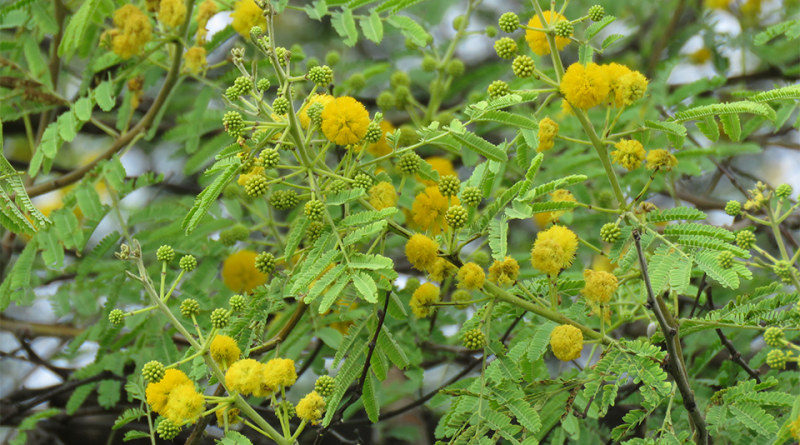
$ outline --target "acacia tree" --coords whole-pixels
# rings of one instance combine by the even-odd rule
[[[776,168],[795,161],[796,140],[800,129],[797,39],[800,35],[797,1],[770,10],[760,0],[688,2],[518,2],[375,0],[292,2],[284,0],[15,1],[0,7],[0,135],[3,141],[1,307],[6,388],[0,420],[12,444],[76,441],[75,430],[99,441],[261,443],[468,443],[785,444],[800,439],[798,372],[798,197]],[[59,384],[28,390],[11,362],[55,373]],[[43,303],[52,309],[53,323],[30,321],[26,307]],[[58,338],[58,348],[43,353],[37,338]],[[739,24],[739,34],[721,32],[717,21]],[[407,416],[426,410],[420,429]],[[714,73],[684,80],[687,69]]]

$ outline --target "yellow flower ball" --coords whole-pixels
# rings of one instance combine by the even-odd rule
[[[413,220],[418,226],[424,230],[430,230],[435,236],[448,227],[445,218],[445,214],[451,205],[460,205],[460,200],[454,196],[449,199],[441,194],[437,186],[428,186],[423,192],[417,195],[412,205]]]
[[[177,424],[187,423],[192,424],[196,422],[204,410],[205,402],[202,394],[198,393],[193,384],[189,385],[183,385],[178,387],[170,393],[169,399],[163,416]]]
[[[266,18],[263,16],[263,12],[253,0],[239,0],[234,6],[234,12],[229,15],[233,19],[232,26],[235,31],[248,40],[250,39],[250,31],[253,26],[258,26],[265,30],[267,26]]]
[[[434,264],[438,257],[438,252],[439,245],[432,239],[422,234],[414,234],[407,243],[405,249],[406,256],[413,267],[419,270],[425,270]]]
[[[241,353],[241,351],[234,339],[225,335],[217,335],[212,342],[210,346],[210,353],[212,358],[216,363],[225,368],[238,360]]]
[[[245,396],[255,393],[261,390],[263,378],[263,369],[262,364],[255,360],[251,359],[243,359],[232,364],[225,374],[226,385],[229,390],[237,392]]]
[[[394,187],[389,182],[380,182],[370,188],[369,195],[369,202],[375,209],[380,210],[397,206],[398,195]]]
[[[269,387],[274,388],[287,387],[291,386],[296,382],[298,377],[296,372],[294,360],[289,359],[276,358],[269,361],[264,368],[264,384]]]
[[[610,273],[603,271],[597,271],[586,269],[583,273],[585,283],[585,287],[581,292],[587,299],[594,302],[603,304],[608,303],[618,287],[618,281],[617,277]]]
[[[426,162],[431,165],[432,169],[438,173],[440,177],[450,175],[457,176],[457,173],[451,161],[445,158],[435,156],[433,157],[425,158]],[[429,186],[435,186],[437,185],[436,181],[426,180],[417,175],[417,181]]]
[[[544,32],[538,31],[526,30],[525,39],[533,52],[540,56],[550,54],[551,50]],[[555,14],[550,11],[544,11],[543,15],[548,25],[563,20],[567,20],[565,16],[559,14]],[[555,36],[555,42],[559,51],[563,50],[570,42],[570,38]],[[528,27],[543,29],[545,28],[536,13],[528,23]]]
[[[678,162],[675,156],[665,149],[656,149],[650,151],[647,155],[647,161],[646,168],[649,170],[654,170],[657,168],[664,171],[670,171],[673,167],[677,166]]]
[[[310,422],[314,425],[318,424],[322,417],[325,410],[325,401],[316,391],[312,391],[300,400],[296,407],[296,413],[299,418],[304,421]]]
[[[431,283],[423,283],[413,294],[409,305],[416,318],[424,318],[432,315],[435,310],[435,306],[429,306],[433,303],[439,302],[440,298],[440,289]]]
[[[368,112],[362,103],[351,97],[343,96],[329,102],[325,107],[321,115],[322,119],[322,131],[327,139],[339,145],[345,145],[356,144],[364,138],[370,121]]]
[[[439,257],[427,270],[429,274],[429,278],[434,281],[441,282],[450,277],[454,275],[458,270],[458,268],[443,258]]]
[[[145,393],[147,402],[151,407],[153,411],[163,415],[171,393],[177,388],[182,386],[189,385],[193,388],[195,386],[185,373],[176,369],[167,369],[162,379],[156,383],[148,383]]]
[[[234,425],[240,423],[241,419],[239,416],[240,412],[238,409],[231,406],[229,406],[226,408],[220,409],[216,411],[217,422],[218,426],[225,426],[225,417],[227,417],[227,425]]]
[[[583,336],[581,331],[577,328],[571,325],[562,325],[557,327],[551,332],[550,341],[550,345],[555,356],[560,360],[566,362],[579,358],[583,347]]]
[[[623,104],[626,105],[631,105],[636,101],[643,97],[647,89],[648,81],[644,75],[638,71],[630,71],[619,78],[617,89],[614,92],[616,106],[619,107]]]
[[[188,71],[196,75],[207,66],[206,53],[205,48],[198,46],[194,46],[187,51],[183,56],[185,60],[185,66]]]
[[[183,0],[161,0],[158,16],[158,20],[163,24],[170,27],[178,27],[183,23],[186,15],[186,7]]]
[[[568,268],[572,264],[578,245],[578,239],[574,232],[563,226],[554,226],[549,229],[538,233],[531,254],[531,260],[533,267],[549,275],[556,275],[562,269]]]
[[[800,416],[798,416],[798,418],[794,420],[791,424],[791,427],[790,432],[793,438],[797,440],[800,440]]]
[[[390,154],[392,150],[388,143],[386,139],[386,135],[394,132],[395,128],[392,123],[384,119],[379,123],[382,133],[382,137],[378,142],[371,144],[368,148],[368,152],[372,155],[376,157],[381,157]]]
[[[112,39],[112,51],[123,59],[128,59],[137,54],[141,53],[146,43],[150,40],[152,29],[149,19],[143,12],[133,5],[129,4],[115,11],[113,22],[117,29],[111,31]]]
[[[618,97],[622,98],[623,84],[622,86],[621,79],[632,71],[629,68],[620,64],[612,62],[601,66],[609,83],[610,95],[614,98]],[[615,106],[618,108],[624,105],[624,100],[619,100],[615,102]]]
[[[630,171],[631,171],[639,167],[645,158],[645,151],[641,143],[636,140],[621,140],[614,145],[616,149],[610,153],[614,162],[621,165]]]
[[[519,274],[520,267],[517,261],[511,257],[506,256],[502,262],[495,260],[489,270],[488,280],[501,286],[506,287],[515,283]]]
[[[585,110],[601,104],[608,95],[610,90],[608,79],[605,74],[605,70],[595,63],[590,63],[585,67],[580,63],[574,63],[566,71],[561,81],[560,90],[570,105]]]
[[[550,150],[554,147],[554,142],[559,130],[559,125],[554,121],[548,117],[546,117],[539,122],[538,146],[537,152],[542,152]]]
[[[477,263],[470,262],[460,268],[457,276],[458,282],[458,288],[473,290],[483,287],[486,277],[482,268]]]
[[[316,103],[321,103],[324,108],[328,104],[334,100],[333,96],[323,93],[320,93],[312,95],[307,102],[300,110],[298,114],[298,118],[303,128],[308,129],[311,122],[307,112],[310,106]]]
[[[242,250],[229,256],[223,263],[222,275],[225,285],[234,292],[239,293],[245,293],[267,282],[267,275],[261,274],[255,267],[255,259],[257,255],[254,251]]]

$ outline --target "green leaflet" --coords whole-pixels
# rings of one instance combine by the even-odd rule
[[[335,13],[331,14],[332,19],[331,23],[338,34],[344,38],[344,43],[348,46],[352,47],[357,43],[359,35],[353,16],[352,10],[344,6],[341,13]]]
[[[364,33],[365,37],[376,44],[380,44],[383,38],[384,31],[382,22],[377,12],[374,9],[370,11],[370,15],[360,20],[359,22]]]
[[[400,30],[402,34],[413,42],[418,46],[423,47],[427,44],[428,33],[415,21],[409,17],[403,16],[393,16],[392,16],[386,21],[391,25]],[[385,4],[375,9],[376,12],[382,12],[386,10]],[[392,11],[393,14],[397,11]]]
[[[489,245],[491,249],[493,258],[498,261],[503,261],[507,254],[508,223],[507,222],[507,217],[503,216],[498,220],[494,219],[490,221],[489,230]]]
[[[83,40],[89,26],[92,18],[96,10],[101,4],[101,0],[86,0],[81,6],[75,14],[71,16],[58,49],[58,53],[59,57],[63,57],[67,53],[77,49],[79,45]]]
[[[227,167],[214,181],[214,182],[203,190],[197,197],[192,208],[186,216],[181,226],[187,235],[191,234],[196,228],[211,206],[217,199],[224,188],[233,178],[239,169],[239,165],[235,164]]]
[[[493,161],[502,162],[506,162],[508,158],[506,153],[498,147],[481,138],[473,133],[466,131],[463,134],[451,133],[454,138],[471,150]]]

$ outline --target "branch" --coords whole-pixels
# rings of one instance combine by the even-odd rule
[[[740,352],[735,347],[722,331],[720,327],[715,330],[721,341],[731,355],[730,360],[738,364],[746,372],[759,383],[762,383],[759,374],[754,370],[743,360]],[[711,288],[709,287],[706,294],[708,303],[713,306]]]
[[[648,296],[648,306],[654,312],[665,338],[665,342],[669,353],[668,358],[670,363],[669,370],[681,393],[684,406],[688,412],[691,421],[696,429],[696,436],[699,445],[708,445],[710,440],[706,423],[701,413],[698,409],[694,394],[691,388],[687,371],[684,364],[680,342],[678,325],[668,310],[660,295],[654,296],[647,268],[647,263],[645,259],[640,240],[641,236],[638,229],[633,229],[633,235],[636,246],[641,272],[645,283]]]
[[[388,306],[390,298],[390,293],[386,292],[383,309],[378,311],[378,322],[372,339],[368,345],[368,350],[365,363],[360,377],[356,386],[347,403],[341,406],[333,417],[332,422],[326,427],[319,428],[314,445],[322,444],[321,443],[329,429],[333,428],[342,421],[342,417],[345,410],[357,401],[361,397],[364,383],[368,377],[372,356],[377,345],[377,341],[385,320],[386,315],[388,311]]]

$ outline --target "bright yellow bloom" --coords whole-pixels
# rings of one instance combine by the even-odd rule
[[[297,375],[294,361],[290,359],[275,358],[269,361],[264,368],[264,384],[268,387],[273,388],[288,387],[293,385],[297,380]]]
[[[538,146],[536,152],[542,152],[550,150],[554,147],[554,141],[559,129],[559,125],[554,121],[548,117],[546,117],[539,122]]]
[[[177,388],[183,386],[190,385],[193,389],[194,385],[185,373],[176,369],[167,369],[162,380],[156,383],[148,383],[145,394],[147,402],[155,412],[163,415],[171,393]]]
[[[113,22],[117,29],[110,31],[113,37],[112,46],[113,52],[124,59],[128,59],[141,52],[145,45],[150,40],[151,34],[151,24],[148,17],[140,10],[135,6],[128,4],[115,11]]]
[[[193,384],[189,385],[183,385],[178,387],[170,393],[167,405],[165,411],[162,415],[177,424],[186,423],[194,424],[203,412],[205,404],[203,395],[197,392]]]
[[[313,391],[307,395],[296,405],[296,415],[302,420],[310,422],[314,425],[318,424],[325,410],[325,400],[315,391]]]
[[[609,302],[614,293],[617,289],[618,285],[617,277],[610,273],[603,271],[597,271],[586,269],[583,273],[585,283],[585,287],[581,292],[588,300],[604,304]]]
[[[441,282],[450,277],[454,275],[458,270],[458,268],[443,258],[439,257],[427,270],[429,274],[429,278],[434,281]]]
[[[653,170],[657,168],[664,171],[669,171],[676,166],[678,162],[675,156],[665,149],[656,149],[650,151],[647,155],[647,161],[646,168],[649,170]]]
[[[561,81],[560,90],[568,102],[574,107],[580,108],[585,110],[601,104],[609,93],[610,89],[608,79],[605,74],[605,70],[595,63],[590,63],[585,67],[580,63],[574,63],[566,71]]]
[[[614,93],[615,102],[617,107],[619,107],[623,104],[626,105],[630,105],[643,97],[647,89],[648,81],[644,75],[638,71],[631,71],[619,77],[618,85]]]
[[[198,27],[197,32],[196,41],[198,45],[204,44],[207,32],[206,26],[209,20],[218,12],[218,8],[216,4],[213,0],[206,0],[198,7],[197,20]]]
[[[256,166],[247,174],[240,174],[240,175],[236,183],[242,186],[245,186],[249,180],[253,177],[258,175],[262,175],[264,171],[264,168],[260,166]]]
[[[560,360],[566,362],[579,358],[583,347],[583,336],[581,331],[577,328],[571,325],[562,325],[557,327],[551,332],[550,341],[550,345],[555,356]]]
[[[397,206],[398,195],[394,187],[389,182],[379,182],[379,183],[371,187],[369,191],[369,202],[375,209],[380,210]]]
[[[394,132],[395,128],[392,123],[384,119],[379,123],[382,133],[382,137],[378,142],[371,144],[368,148],[369,153],[376,157],[381,157],[389,154],[392,150],[388,143],[386,139],[386,134]]]
[[[551,193],[551,202],[577,202],[575,198],[572,193],[567,190],[557,190]],[[568,211],[564,210],[559,211],[550,212],[549,216],[550,222],[556,222]]]
[[[444,197],[436,186],[427,186],[424,192],[418,194],[412,205],[413,219],[423,230],[431,230],[434,235],[438,234],[444,229],[448,227],[444,217],[450,205],[460,205],[460,200],[454,196],[449,199]]]
[[[356,144],[364,138],[370,121],[369,114],[364,106],[354,98],[347,96],[337,98],[326,105],[321,115],[322,119],[321,129],[327,139],[339,145],[345,145]]]
[[[225,335],[217,335],[212,342],[210,346],[210,353],[215,362],[225,368],[237,361],[241,353],[241,351],[234,339]]]
[[[562,100],[561,107],[561,115],[565,117],[568,116],[573,116],[575,115],[574,111],[572,107],[566,100]]]
[[[538,31],[526,30],[525,39],[534,53],[541,56],[550,54],[550,48],[545,33]],[[555,18],[552,17],[551,11],[544,11],[543,15],[548,25],[563,20],[567,20],[565,16],[559,14],[555,14]],[[555,36],[555,42],[559,51],[563,50],[571,41],[568,37],[561,37]],[[528,27],[543,29],[546,27],[542,25],[537,13],[535,14],[528,23]]]
[[[570,230],[562,226],[554,226],[549,229],[538,233],[531,254],[531,260],[533,267],[549,275],[556,275],[560,270],[568,267],[572,264],[578,244],[577,236]]]
[[[298,117],[302,127],[306,129],[309,128],[311,122],[309,117],[307,113],[309,107],[316,103],[320,103],[325,107],[326,105],[334,100],[333,96],[323,93],[313,95],[309,98],[307,103],[300,110]]]
[[[254,0],[239,0],[234,7],[235,11],[229,15],[233,18],[232,26],[234,30],[248,40],[250,39],[250,31],[253,26],[258,26],[265,30],[267,25],[266,19],[263,15],[263,11],[258,6]]]
[[[440,289],[431,283],[424,283],[414,292],[409,305],[416,318],[424,318],[432,315],[435,310],[435,306],[431,306],[432,303],[436,303],[440,301]]]
[[[800,440],[800,416],[797,416],[799,417],[792,422],[790,431],[793,438],[797,440]]]
[[[206,53],[205,48],[198,46],[194,46],[187,51],[183,56],[185,60],[185,66],[188,71],[196,75],[207,66]]]
[[[257,255],[254,251],[244,250],[231,255],[224,261],[222,272],[223,281],[230,290],[237,293],[245,293],[250,291],[256,287],[267,282],[267,275],[261,274],[255,267],[255,259]]]
[[[454,168],[452,162],[445,158],[433,156],[425,159],[426,162],[431,165],[432,169],[438,173],[440,177],[449,175],[456,176],[458,175]],[[418,174],[416,180],[428,186],[433,186],[437,185],[436,181],[424,180]]]
[[[407,243],[405,249],[406,256],[413,267],[419,270],[425,270],[434,264],[438,257],[438,244],[432,239],[422,234],[414,234]]]
[[[612,63],[601,66],[609,83],[610,91],[610,95],[616,98],[617,96],[622,97],[623,86],[620,80],[632,71],[629,68],[620,64],[611,62]],[[615,106],[618,108],[624,104],[623,100],[615,101]]]
[[[251,359],[244,359],[233,363],[227,371],[225,377],[226,385],[229,390],[238,392],[244,396],[258,392],[261,388],[263,380],[263,369],[262,364],[255,360]]]
[[[183,23],[186,15],[186,7],[183,0],[161,0],[158,16],[158,20],[163,24],[170,27],[178,27]]]
[[[489,270],[488,280],[499,285],[504,287],[509,286],[515,283],[519,274],[520,268],[518,262],[511,257],[506,256],[502,262],[495,260]]]
[[[641,143],[636,140],[621,140],[614,145],[617,150],[611,152],[614,162],[621,165],[630,171],[631,171],[639,167],[645,158],[645,151]]]
[[[473,290],[481,288],[485,281],[486,276],[482,268],[477,263],[470,262],[461,267],[459,270],[457,278],[459,282],[458,288]]]

